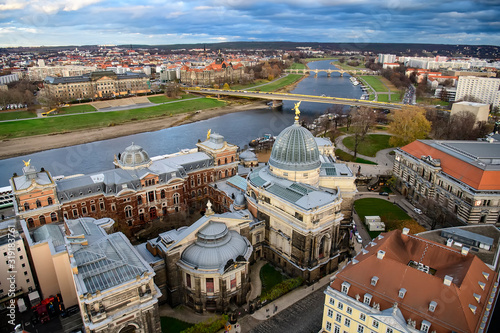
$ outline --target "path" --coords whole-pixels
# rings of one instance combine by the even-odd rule
[[[363,81],[364,85],[368,86],[370,88],[374,95],[374,97],[373,101],[377,101],[378,99],[378,93],[373,88],[367,81],[360,77],[358,77],[359,79]]]
[[[255,264],[251,266],[250,279],[251,286],[251,290],[249,294],[247,296],[247,303],[261,295],[262,285],[260,278],[260,271],[262,267],[266,264],[266,262],[262,260],[258,260]]]

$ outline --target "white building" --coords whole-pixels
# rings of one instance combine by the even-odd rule
[[[396,61],[396,55],[390,54],[378,54],[378,63],[395,63]]]
[[[0,85],[4,85],[12,82],[19,81],[19,77],[17,73],[13,73],[15,74],[12,74],[0,76]]]
[[[500,79],[494,78],[490,78],[470,76],[460,76],[458,81],[456,99],[457,101],[464,99],[467,95],[476,99],[481,103],[491,104],[494,107],[499,106],[500,102]]]
[[[463,101],[459,102],[453,104],[451,111],[452,116],[460,112],[464,111],[473,113],[476,117],[476,121],[488,121],[489,111],[489,105],[487,104]]]

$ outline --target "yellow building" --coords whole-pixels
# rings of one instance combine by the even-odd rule
[[[322,327],[322,332],[347,333],[414,333],[487,332],[498,290],[497,274],[466,248],[459,250],[415,236],[408,234],[408,228],[402,231],[396,230],[382,234],[375,239],[339,272],[326,290]]]

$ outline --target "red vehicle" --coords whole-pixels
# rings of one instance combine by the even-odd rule
[[[39,319],[42,324],[51,320],[48,313],[47,306],[46,304],[40,304],[36,309]]]

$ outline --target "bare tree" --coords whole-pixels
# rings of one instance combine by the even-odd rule
[[[375,114],[371,108],[365,107],[361,107],[352,111],[351,112],[352,117],[351,124],[351,133],[353,133],[354,139],[354,158],[358,157],[357,156],[357,152],[359,144],[363,141],[370,128],[375,124]]]

